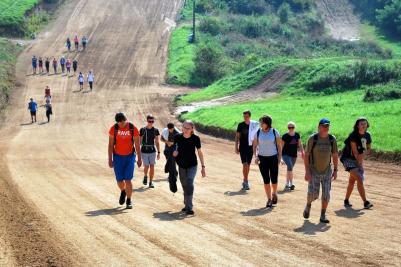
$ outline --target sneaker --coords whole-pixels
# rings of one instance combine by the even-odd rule
[[[285,191],[290,190],[290,186],[287,184],[286,183],[284,190],[287,190]]]
[[[181,211],[183,212],[186,212],[187,210],[187,208],[185,207],[184,208],[183,207]]]
[[[373,203],[372,205],[369,201],[365,201],[364,204],[364,209],[369,209],[373,207]]]
[[[278,201],[277,195],[275,192],[272,196],[272,204],[276,205]]]
[[[309,219],[310,215],[310,208],[306,207],[305,208],[303,213],[303,217],[306,219]]]
[[[246,184],[244,181],[242,190],[250,190],[249,183],[246,182]]]
[[[321,217],[320,220],[321,223],[324,223],[327,224],[331,222],[325,217]]]
[[[154,186],[153,182],[150,182],[149,184],[149,188],[154,188]]]
[[[295,185],[291,185],[290,188],[291,192],[292,191],[295,189]]]
[[[186,215],[194,215],[194,211],[192,210],[187,210],[185,211]]]
[[[131,199],[127,199],[126,204],[126,209],[132,209],[132,204]]]
[[[352,205],[347,198],[346,200],[345,198],[344,203],[344,207],[348,208],[352,207]]]
[[[126,193],[124,189],[123,191],[121,191],[119,200],[119,204],[122,205],[125,203],[126,199]]]
[[[144,176],[143,181],[143,185],[147,185],[147,176]]]
[[[272,208],[273,206],[272,201],[269,199],[266,204],[266,208]]]

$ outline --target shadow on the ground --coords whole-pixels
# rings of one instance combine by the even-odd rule
[[[96,210],[85,212],[85,215],[89,217],[94,217],[98,216],[107,215],[111,216],[121,214],[128,213],[124,211],[126,210],[126,209],[122,207],[115,207],[117,208],[113,208]]]
[[[187,215],[183,212],[180,211],[178,212],[164,211],[166,212],[155,212],[153,215],[153,217],[162,221],[173,221],[182,220],[189,217],[195,217],[192,215]]]
[[[252,209],[247,211],[243,211],[239,213],[243,216],[262,216],[267,214],[273,211],[274,207],[273,208],[269,208],[263,207],[264,208]]]
[[[238,191],[228,191],[224,192],[224,195],[228,196],[232,196],[245,195],[247,194],[247,191],[246,190],[242,190],[242,189]]]
[[[352,219],[357,218],[366,213],[362,211],[365,209],[360,209],[346,208],[342,208],[344,209],[337,210],[336,209],[335,214],[340,217],[348,218]]]
[[[308,220],[304,220],[304,224],[300,227],[294,229],[294,232],[306,234],[304,235],[315,235],[320,232],[324,232],[328,231],[331,227],[331,226],[327,224],[321,223],[320,222],[316,224],[312,223]]]

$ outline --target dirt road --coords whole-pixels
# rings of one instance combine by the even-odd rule
[[[117,111],[124,110],[136,125],[143,125],[147,112],[155,114],[159,128],[173,118],[169,106],[174,95],[181,93],[185,90],[160,86],[164,78],[168,38],[180,0],[71,0],[62,10],[57,20],[19,58],[17,72],[21,85],[15,91],[0,131],[1,157],[0,171],[2,192],[0,230],[1,237],[0,265],[84,265],[89,266],[184,265],[204,266],[209,265],[239,265],[243,266],[282,265],[288,266],[311,265],[351,266],[356,265],[401,265],[400,209],[401,187],[399,166],[373,163],[367,163],[367,192],[375,207],[369,211],[361,210],[361,203],[355,194],[353,198],[355,209],[343,210],[342,203],[346,182],[345,172],[341,172],[339,179],[333,186],[333,200],[328,212],[333,223],[327,226],[318,223],[318,203],[313,208],[310,222],[302,219],[306,185],[302,180],[303,171],[300,163],[296,169],[296,190],[291,193],[279,193],[279,206],[271,211],[264,210],[265,200],[260,175],[253,166],[251,176],[251,190],[248,194],[239,191],[241,183],[240,164],[231,143],[202,135],[207,164],[208,178],[197,177],[195,197],[195,217],[183,217],[179,215],[183,198],[180,191],[174,195],[170,193],[163,171],[163,160],[157,165],[156,188],[151,190],[141,186],[142,169],[136,171],[134,210],[126,211],[117,205],[118,192],[111,169],[107,165],[107,132]],[[29,63],[31,55],[58,56],[65,52],[64,39],[76,33],[89,35],[89,50],[77,54],[81,70],[93,69],[96,77],[94,92],[86,93],[78,92],[76,77],[69,78],[60,75],[42,76],[29,76]],[[50,85],[53,92],[54,118],[50,124],[44,124],[44,110],[39,111],[39,124],[30,125],[26,104],[31,95],[42,102],[44,85]],[[284,173],[283,168],[279,178],[283,185]]]

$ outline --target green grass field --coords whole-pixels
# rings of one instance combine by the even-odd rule
[[[401,128],[396,125],[401,117],[401,100],[390,100],[383,102],[366,103],[362,100],[365,93],[364,89],[356,91],[348,92],[324,96],[292,96],[285,94],[272,99],[264,100],[257,102],[247,103],[200,109],[192,113],[183,114],[183,118],[192,120],[206,126],[217,126],[226,129],[235,130],[237,125],[242,119],[242,112],[247,109],[251,109],[253,113],[253,118],[257,119],[264,114],[268,114],[272,116],[274,125],[281,133],[286,130],[286,123],[291,120],[297,122],[297,129],[304,137],[304,143],[307,136],[316,131],[318,120],[323,117],[328,117],[332,122],[331,132],[338,137],[342,148],[342,143],[352,129],[353,124],[358,116],[364,116],[368,118],[371,124],[370,132],[373,136],[375,150],[387,152],[401,152]]]
[[[23,22],[26,12],[30,10],[37,4],[38,4],[39,0],[0,0],[0,27],[17,27]]]
[[[380,33],[376,27],[370,25],[365,23],[366,24],[362,24],[361,31],[361,38],[365,40],[372,41],[373,41],[379,44],[382,48],[391,50],[392,52],[393,58],[401,58],[401,41],[391,40],[390,40]]]
[[[173,31],[169,45],[169,59],[167,69],[167,82],[172,84],[183,85],[191,85],[191,81],[195,68],[194,58],[195,56],[195,44],[188,44],[188,37],[191,31],[191,27],[185,25],[181,26]]]

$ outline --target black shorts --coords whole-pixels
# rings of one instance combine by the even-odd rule
[[[245,147],[240,147],[239,152],[240,150],[240,155],[242,164],[246,164],[250,165],[252,163],[253,153],[253,148],[252,146],[249,146]]]
[[[36,116],[36,111],[30,111],[31,116]]]

